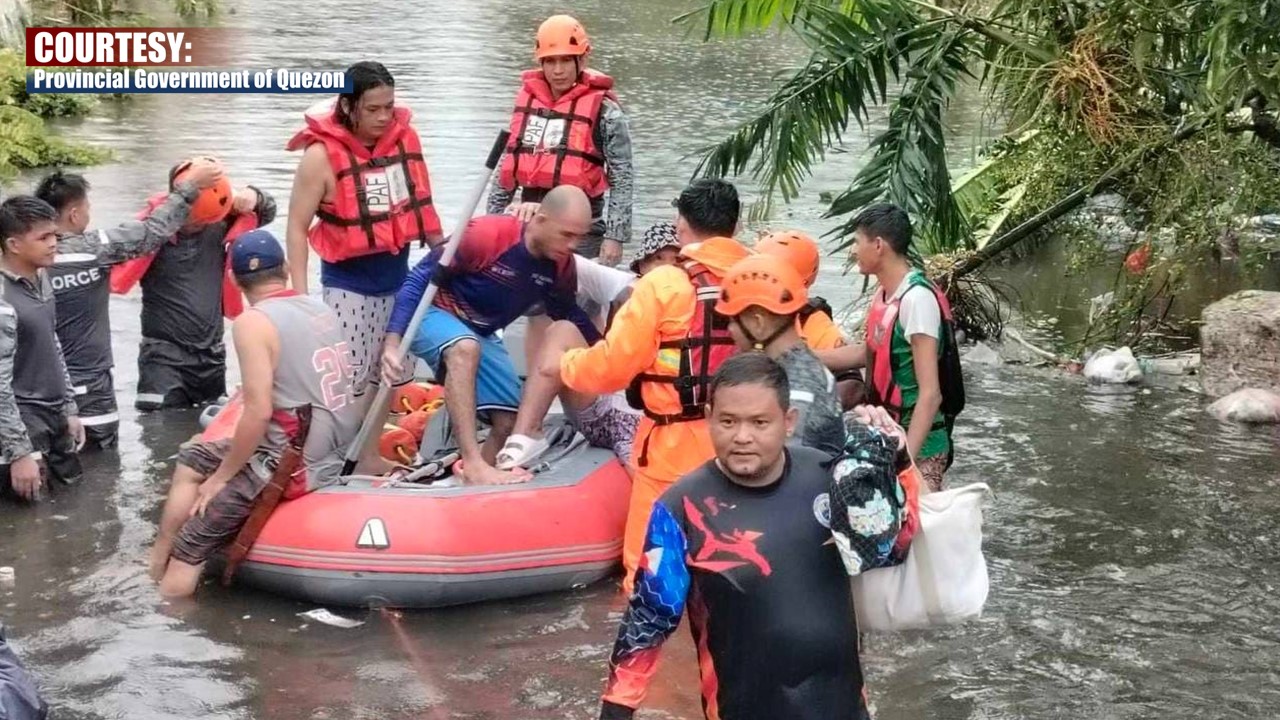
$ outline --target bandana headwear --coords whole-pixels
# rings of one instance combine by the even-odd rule
[[[645,231],[639,253],[630,265],[631,272],[640,275],[639,267],[640,263],[666,248],[680,248],[674,224],[667,222],[660,222],[652,225]]]

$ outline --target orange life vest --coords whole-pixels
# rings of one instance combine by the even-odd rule
[[[690,261],[682,266],[695,288],[696,304],[687,335],[683,339],[663,341],[659,344],[659,350],[679,350],[678,370],[673,374],[649,372],[638,374],[627,388],[627,398],[632,407],[643,412],[658,426],[704,419],[712,378],[723,362],[738,352],[728,328],[728,318],[715,312],[714,308],[720,296],[719,278],[703,265]],[[680,404],[679,412],[666,414],[654,413],[643,401],[642,388],[644,383],[656,383],[672,385],[676,389]],[[642,452],[637,461],[642,467],[646,462],[646,453]]]
[[[109,281],[111,292],[115,294],[126,294],[141,281],[148,271],[155,257],[155,252],[117,264],[112,267]],[[234,279],[228,254],[224,271],[222,290],[223,316],[234,321],[243,311],[244,306],[242,294]],[[225,239],[225,247],[229,247],[239,236],[258,227],[258,217],[254,212],[234,214]],[[163,191],[148,198],[145,209],[138,213],[137,220],[145,219],[168,198],[169,193]],[[176,235],[170,242],[177,242]]]
[[[321,203],[316,215],[318,220],[309,231],[310,244],[322,259],[331,263],[375,253],[397,253],[414,240],[424,243],[441,232],[441,223],[433,205],[428,171],[419,137],[410,124],[411,112],[403,107],[394,108],[392,124],[371,149],[362,144],[336,117],[332,102],[306,112],[306,126],[289,140],[286,149],[291,151],[303,149],[317,142],[324,144],[336,181],[333,203]]]
[[[608,98],[616,102],[612,77],[588,70],[581,74],[580,81],[558,99],[552,99],[551,90],[541,70],[530,70],[522,74],[522,86],[517,96],[510,127],[510,137],[499,175],[500,187],[513,192],[517,187],[544,192],[563,184],[579,187],[591,198],[600,198],[609,188],[605,167],[605,159],[594,138],[604,99]]]

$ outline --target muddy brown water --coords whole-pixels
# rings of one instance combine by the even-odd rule
[[[965,627],[867,639],[863,657],[878,718],[889,720],[1019,718],[1269,718],[1280,708],[1280,528],[1280,432],[1218,425],[1204,414],[1200,399],[1173,387],[1102,389],[1045,370],[969,368],[970,406],[958,426],[959,455],[951,483],[988,482],[996,493],[985,520],[992,590],[985,617]],[[137,297],[112,299],[118,383],[123,417],[121,450],[86,458],[87,480],[34,508],[0,505],[1,563],[16,567],[17,584],[0,592],[0,617],[60,718],[280,718],[593,718],[621,606],[613,582],[571,593],[431,612],[338,612],[366,622],[355,630],[329,627],[297,616],[313,607],[247,590],[206,585],[195,604],[159,603],[143,568],[177,444],[197,430],[194,410],[139,416],[132,410],[139,336]],[[400,100],[414,109],[430,158],[438,203],[450,227],[490,138],[500,128],[530,49],[529,34],[550,8],[531,2],[385,3],[381,8],[282,0],[241,9],[226,22],[247,28],[243,66],[341,68],[357,57],[381,57],[397,76]],[[573,8],[596,36],[598,65],[616,76],[634,120],[639,174],[637,228],[670,215],[669,202],[694,168],[686,156],[728,129],[768,93],[771,74],[798,60],[797,49],[773,36],[706,45],[667,23],[686,3],[585,0]],[[67,130],[117,149],[119,162],[90,169],[96,220],[106,223],[134,212],[174,160],[191,151],[214,151],[226,159],[236,179],[259,184],[285,202],[296,157],[282,150],[309,96],[138,96]],[[669,647],[643,718],[699,718],[693,651],[683,628]],[[862,155],[835,154],[781,221],[820,231],[818,189],[839,189]],[[819,289],[837,303],[852,298],[854,282],[827,269]],[[958,122],[977,122],[961,109]]]

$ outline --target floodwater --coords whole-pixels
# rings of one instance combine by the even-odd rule
[[[1268,718],[1280,707],[1280,527],[1280,432],[1220,426],[1207,417],[1197,396],[1172,388],[1105,390],[1052,372],[1009,368],[969,368],[970,406],[958,426],[959,455],[951,483],[989,482],[995,494],[985,521],[992,590],[984,619],[957,629],[866,639],[863,657],[878,718],[885,720],[1023,718]],[[87,481],[32,508],[0,506],[1,563],[16,567],[17,585],[0,591],[0,617],[60,718],[470,718],[594,718],[620,605],[612,582],[568,594],[439,611],[403,613],[339,611],[366,623],[355,629],[334,628],[297,617],[313,607],[245,590],[206,585],[194,606],[159,603],[143,568],[177,444],[197,430],[194,410],[139,417],[132,411],[138,338],[137,297],[112,299],[122,420],[122,450],[86,458]],[[449,227],[505,114],[530,50],[532,29],[552,9],[532,2],[382,3],[382,11],[325,0],[282,0],[245,9],[225,21],[246,29],[243,66],[337,68],[363,57],[381,58],[397,74],[400,101],[414,109],[431,160],[435,195]],[[685,156],[725,132],[767,94],[772,73],[798,61],[797,49],[775,36],[706,45],[666,21],[691,5],[671,0],[635,3],[583,0],[573,8],[597,38],[597,64],[616,76],[633,119],[639,171],[637,229],[670,215],[669,202],[695,167]],[[227,161],[236,181],[256,183],[285,201],[296,158],[282,148],[312,98],[279,96],[138,96],[68,130],[117,149],[120,162],[91,169],[95,216],[102,225],[132,213],[185,153],[214,151]],[[693,652],[683,629],[669,648],[643,718],[700,717]],[[862,159],[857,152],[833,156],[783,222],[820,231],[818,191],[839,189]],[[852,299],[854,282],[828,270],[820,288],[836,304]]]

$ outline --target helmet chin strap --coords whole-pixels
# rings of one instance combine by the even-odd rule
[[[735,317],[735,322],[743,334],[752,344],[752,350],[762,352],[788,329],[788,323],[781,324],[778,328],[764,339],[757,339],[746,326],[739,320]]]

